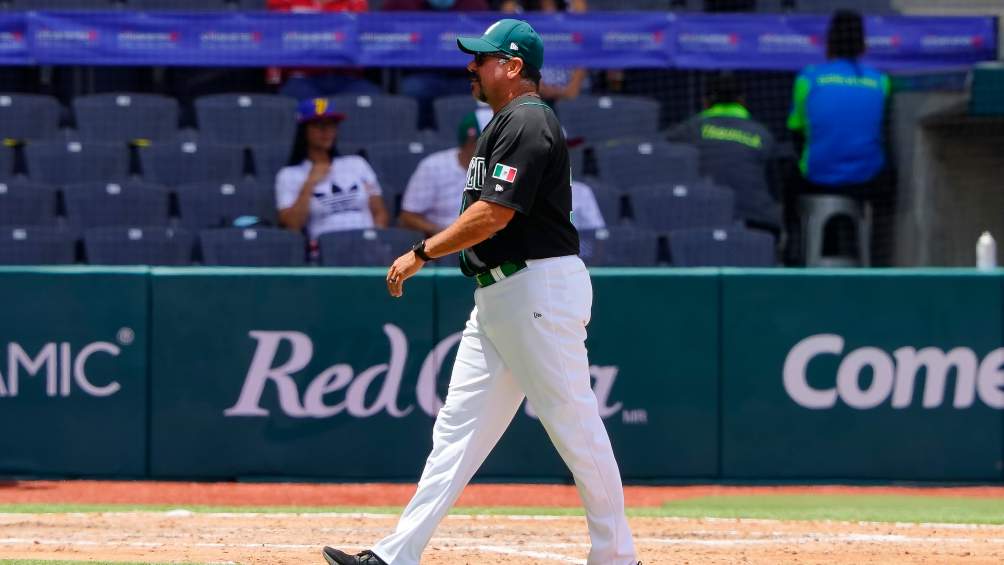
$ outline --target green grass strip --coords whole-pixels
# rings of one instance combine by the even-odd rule
[[[1004,499],[894,495],[754,495],[750,496],[708,496],[668,502],[660,507],[628,507],[627,514],[632,517],[741,518],[792,520],[826,520],[849,521],[964,523],[975,524],[1004,524]],[[401,511],[400,507],[375,506],[371,507],[223,506],[192,505],[46,504],[0,504],[0,513],[88,513],[111,512],[160,512],[177,509],[200,513],[357,513],[396,515]],[[455,515],[500,515],[583,516],[582,508],[533,507],[461,507],[450,510]]]
[[[1004,499],[965,497],[947,497],[892,495],[753,495],[749,496],[710,496],[668,502],[659,509],[662,516],[775,519],[780,520],[825,520],[848,521],[962,523],[971,524],[1004,524]]]

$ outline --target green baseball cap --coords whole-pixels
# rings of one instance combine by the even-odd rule
[[[519,57],[527,64],[539,71],[543,64],[544,52],[542,40],[535,30],[526,21],[511,19],[502,19],[490,25],[480,38],[472,37],[457,37],[457,43],[460,50],[472,54],[501,52],[513,57]]]
[[[468,141],[472,137],[476,139],[481,134],[481,127],[476,112],[470,112],[463,117],[458,126],[457,135],[458,145],[462,145]]]

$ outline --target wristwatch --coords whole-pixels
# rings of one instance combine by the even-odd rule
[[[415,255],[424,261],[428,262],[435,260],[426,253],[425,248],[426,240],[424,239],[416,243],[411,249]]]

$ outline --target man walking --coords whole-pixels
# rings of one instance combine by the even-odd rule
[[[387,289],[395,298],[403,295],[403,283],[430,260],[460,251],[462,270],[476,280],[475,306],[466,325],[454,365],[448,394],[433,429],[433,446],[414,497],[404,511],[395,532],[355,557],[326,546],[324,556],[331,565],[417,565],[433,532],[508,426],[525,396],[531,402],[554,445],[572,473],[584,505],[592,544],[587,565],[636,565],[637,557],[625,515],[620,474],[590,384],[589,365],[584,344],[593,296],[588,271],[578,257],[579,237],[569,218],[572,209],[568,150],[558,120],[537,94],[544,51],[540,36],[526,22],[504,18],[490,26],[481,38],[458,37],[458,48],[475,56],[468,66],[474,96],[490,105],[496,114],[481,134],[468,170],[462,215],[445,230],[422,242],[394,262],[387,274]]]

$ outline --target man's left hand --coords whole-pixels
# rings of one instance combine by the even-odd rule
[[[424,265],[425,261],[417,257],[414,252],[409,251],[396,259],[389,269],[387,274],[386,281],[389,294],[393,297],[397,298],[403,296],[403,287],[404,281],[418,272]]]

